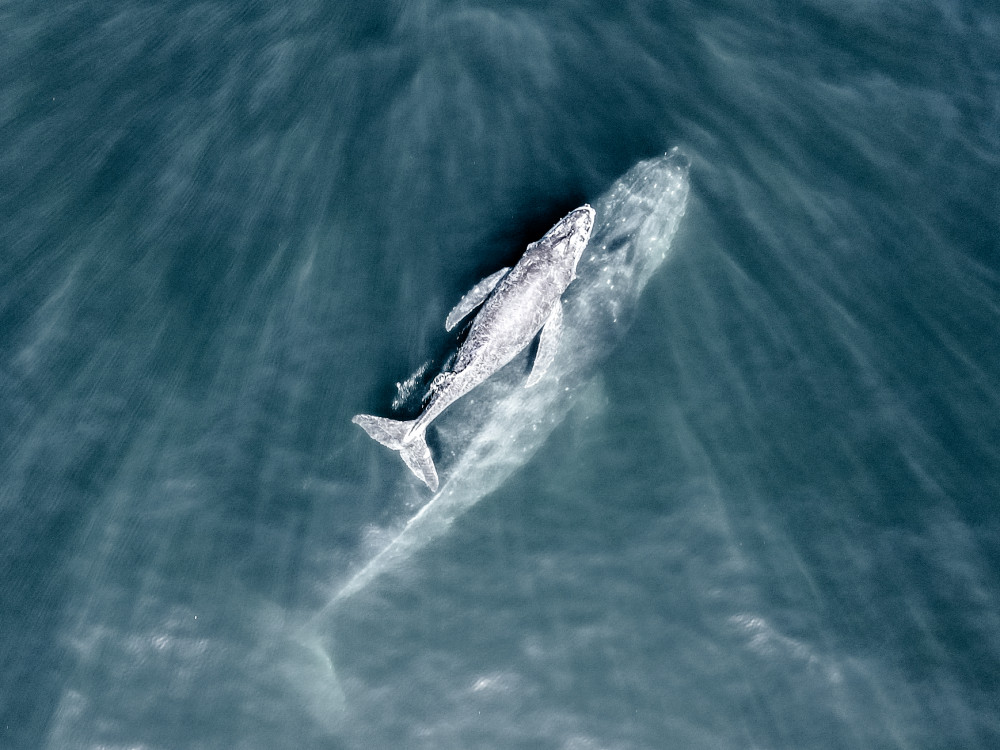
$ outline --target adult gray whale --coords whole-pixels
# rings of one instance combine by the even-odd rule
[[[428,425],[449,406],[506,365],[541,333],[533,365],[525,384],[529,388],[539,381],[555,358],[563,316],[560,298],[575,277],[576,268],[593,230],[595,210],[586,205],[571,212],[557,223],[538,241],[530,245],[514,268],[504,268],[483,279],[467,292],[446,317],[445,326],[448,331],[479,307],[450,368],[439,373],[430,384],[429,396],[421,413],[413,420],[398,420],[362,414],[351,419],[379,443],[399,452],[406,466],[434,492],[438,490],[438,477],[425,435]]]
[[[595,220],[587,250],[575,269],[578,277],[559,298],[563,312],[560,351],[541,379],[530,389],[517,387],[523,379],[521,367],[508,367],[483,381],[475,391],[457,402],[435,427],[442,454],[448,457],[448,475],[430,500],[413,496],[409,502],[420,510],[404,523],[370,527],[369,551],[343,579],[332,583],[328,601],[293,632],[281,666],[318,721],[335,728],[347,708],[347,696],[337,674],[335,633],[342,606],[387,571],[402,567],[415,552],[447,532],[456,519],[503,484],[532,458],[572,411],[582,415],[603,408],[601,364],[626,334],[644,288],[669,254],[688,202],[690,162],[682,152],[677,149],[637,164],[593,202]],[[477,286],[449,316],[449,324],[455,324],[492,282],[488,277],[482,287]],[[422,377],[423,367],[408,380],[407,394]],[[528,362],[523,350],[517,361]]]

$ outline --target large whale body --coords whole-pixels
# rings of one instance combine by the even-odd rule
[[[585,205],[564,217],[537,242],[531,244],[514,268],[503,268],[479,282],[465,295],[447,316],[445,326],[448,331],[478,308],[467,334],[451,365],[433,379],[425,408],[415,420],[404,421],[359,414],[352,419],[378,442],[400,452],[405,464],[433,491],[437,491],[439,479],[425,438],[427,426],[449,406],[503,367],[528,346],[541,330],[541,336],[532,371],[526,382],[529,387],[539,382],[556,355],[562,319],[561,296],[575,276],[576,267],[590,237],[594,219],[594,209]]]
[[[335,620],[346,600],[358,594],[383,573],[399,568],[418,550],[447,531],[454,520],[501,485],[536,453],[575,406],[591,404],[600,390],[599,364],[614,351],[616,342],[625,334],[643,288],[665,259],[685,210],[689,191],[689,160],[675,149],[669,153],[637,164],[593,204],[594,222],[586,252],[576,265],[577,277],[561,296],[562,323],[558,349],[544,374],[531,388],[523,388],[530,355],[524,351],[452,406],[436,426],[436,443],[444,460],[444,478],[439,489],[406,523],[391,529],[372,529],[372,537],[381,541],[371,546],[371,554],[343,580],[334,584],[328,602],[294,631],[295,650],[285,652],[288,678],[302,690],[317,719],[334,727],[348,705],[335,669]],[[419,382],[423,372],[417,372],[410,382]],[[463,315],[461,302],[453,316]]]
[[[526,351],[475,389],[467,398],[460,400],[436,426],[439,451],[447,458],[446,475],[439,491],[403,527],[377,536],[390,539],[339,588],[316,623],[340,600],[362,589],[368,582],[446,530],[452,521],[526,463],[576,404],[593,399],[598,364],[612,354],[619,339],[624,336],[643,288],[666,258],[687,205],[689,190],[689,160],[676,148],[665,154],[636,164],[593,203],[594,223],[587,249],[577,264],[576,278],[562,296],[562,323],[558,349],[544,376],[532,388],[523,388],[528,355]]]

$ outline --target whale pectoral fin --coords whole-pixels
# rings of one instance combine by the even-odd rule
[[[558,347],[560,333],[562,325],[562,303],[557,299],[554,307],[542,329],[538,347],[531,372],[524,386],[529,387],[534,385],[542,378],[555,357]]]
[[[445,322],[445,328],[449,331],[477,307],[482,304],[500,280],[510,269],[506,267],[483,279],[469,290],[449,313]]]

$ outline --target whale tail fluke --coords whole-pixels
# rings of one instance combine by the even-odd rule
[[[351,421],[364,429],[370,437],[385,446],[399,452],[404,462],[410,470],[434,492],[438,490],[438,478],[431,454],[425,438],[425,430],[411,432],[414,421],[404,421],[361,414],[354,417]]]

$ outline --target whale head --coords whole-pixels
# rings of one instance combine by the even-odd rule
[[[595,219],[595,210],[589,205],[585,205],[572,211],[555,224],[537,244],[546,248],[552,262],[567,267],[574,272],[592,233]]]

